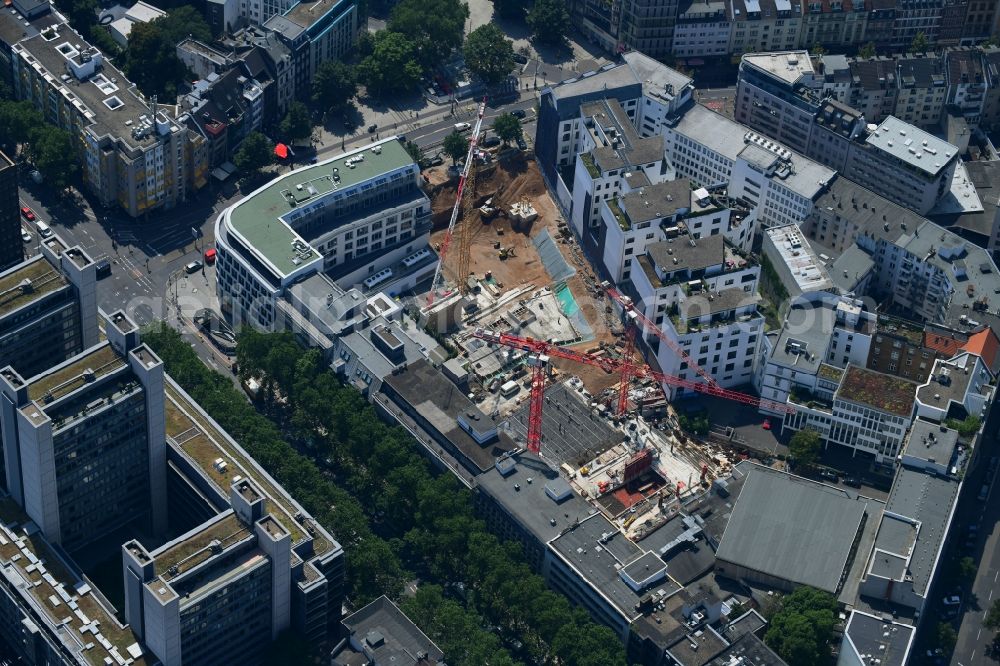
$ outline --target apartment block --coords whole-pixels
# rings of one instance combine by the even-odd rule
[[[897,71],[897,62],[895,58],[876,57],[867,59],[857,58],[849,60],[852,83],[849,94],[848,104],[869,121],[877,123],[896,112],[896,100],[898,92]]]
[[[984,420],[993,397],[995,375],[989,370],[981,357],[971,352],[961,352],[949,359],[938,359],[931,370],[929,378],[916,391],[916,412],[919,417],[936,423],[943,423],[950,417],[972,415]]]
[[[564,209],[569,210],[577,156],[582,150],[583,133],[587,121],[580,108],[589,103],[615,99],[635,130],[643,137],[651,137],[662,133],[690,101],[694,90],[691,79],[641,53],[629,52],[622,55],[623,64],[612,64],[544,89],[540,96],[538,121],[535,138],[535,151],[539,159],[539,166]]]
[[[953,175],[959,161],[957,147],[890,115],[862,142],[856,142],[849,155],[843,175],[856,182],[862,183],[875,192],[922,215],[927,214],[951,188]]]
[[[792,224],[767,228],[762,235],[762,255],[772,272],[787,293],[790,300],[795,302],[803,293],[822,292],[835,292],[836,288],[823,262],[812,249],[798,225]]]
[[[357,4],[351,0],[321,0],[317,2],[297,2],[281,13],[261,20],[264,30],[275,34],[290,50],[293,70],[294,88],[297,92],[310,90],[312,78],[321,61],[342,58],[351,49],[360,29]],[[252,5],[259,0],[249,0],[248,5]],[[265,5],[272,0],[264,0]]]
[[[0,367],[11,366],[23,377],[32,377],[98,343],[98,317],[95,262],[78,246],[68,247],[55,234],[40,244],[41,253],[26,260],[0,274]]]
[[[0,150],[0,272],[22,262],[24,255],[24,246],[21,240],[20,206],[18,190],[18,180],[17,165],[6,155]]]
[[[868,27],[869,13],[866,0],[802,0],[803,8],[800,47],[809,49],[813,44],[821,44],[828,48],[848,49],[862,43]]]
[[[787,311],[780,331],[769,333],[765,356],[759,364],[754,383],[762,397],[779,402],[791,399],[801,403],[815,397],[820,400],[831,401],[843,374],[843,369],[850,364],[864,366],[868,358],[872,340],[877,324],[875,315],[863,308],[860,301],[824,293],[806,294],[795,301]]]
[[[275,328],[277,302],[298,282],[317,273],[326,273],[346,291],[355,286],[366,293],[377,290],[403,291],[433,272],[437,255],[426,248],[430,229],[430,203],[419,183],[419,169],[400,143],[394,137],[282,175],[222,212],[216,223],[218,292],[223,312],[229,318],[266,329]]]
[[[735,249],[720,235],[696,239],[691,234],[649,244],[644,253],[632,262],[631,289],[636,295],[636,305],[671,339],[684,347],[690,357],[722,386],[731,387],[749,383],[752,379],[754,362],[763,336],[764,320],[758,309],[759,298],[757,291],[760,269],[756,261]],[[658,366],[663,372],[685,379],[697,379],[696,374],[672,349],[649,334],[647,338],[656,356]],[[670,396],[682,395],[687,390],[664,387]]]
[[[137,635],[164,666],[205,663],[222,664],[260,663],[261,651],[282,631],[291,627],[293,550],[291,534],[269,511],[267,497],[246,478],[232,483],[230,501],[233,507],[182,536],[149,552],[138,540],[122,545],[123,571],[125,578],[125,614]]]
[[[635,50],[655,58],[668,56],[672,53],[674,28],[678,11],[678,0],[615,0],[613,8],[619,11],[618,35],[619,49],[623,51]]]
[[[785,417],[782,428],[793,431],[808,428],[818,431],[826,445],[835,444],[873,455],[877,463],[891,463],[902,449],[905,438],[915,414],[917,383],[883,374],[854,365],[849,365],[842,371],[831,401],[818,393],[802,400],[795,394],[790,394],[789,399],[795,406],[795,412]]]
[[[934,128],[940,121],[948,95],[947,86],[947,77],[943,60],[933,55],[916,55],[903,56],[897,60],[898,71],[897,76],[898,88],[893,115],[903,121],[922,128]],[[872,122],[882,122],[885,118],[873,118]]]
[[[948,91],[947,104],[964,118],[969,125],[974,127],[979,125],[984,105],[987,83],[983,54],[979,50],[966,48],[947,50],[944,55],[947,75]]]
[[[788,0],[732,0],[728,7],[728,17],[732,25],[729,52],[733,54],[751,53],[761,51],[778,51],[798,48],[803,24],[802,7],[799,3]]]
[[[121,312],[106,316],[106,340],[32,378],[24,378],[9,366],[3,369],[0,387],[5,399],[1,416],[7,489],[48,539],[72,552],[129,524],[141,524],[155,536],[166,530],[166,468],[162,363],[138,338],[138,328]]]
[[[678,120],[666,133],[666,153],[678,176],[689,178],[697,185],[713,190],[724,187],[729,198],[743,201],[749,208],[757,207],[757,222],[763,226],[797,223],[806,218],[813,206],[813,201],[836,176],[835,172],[767,138],[700,105],[689,106]]]
[[[727,3],[721,0],[686,0],[680,3],[677,20],[674,30],[674,40],[673,51],[676,56],[682,58],[701,58],[728,54],[733,24],[727,17]]]
[[[735,117],[736,121],[762,132],[798,152],[805,152],[808,146],[812,123],[820,102],[820,96],[818,92],[804,85],[804,81],[812,79],[816,73],[813,64],[806,50],[785,52],[757,53],[744,55],[741,59],[735,106]]]
[[[167,107],[143,99],[133,84],[97,49],[89,45],[65,23],[48,26],[40,33],[17,42],[12,48],[14,91],[17,98],[32,102],[49,122],[80,136],[82,174],[86,185],[104,206],[119,206],[131,216],[137,217],[160,208],[173,208],[206,183],[208,165],[204,138],[179,125]]]

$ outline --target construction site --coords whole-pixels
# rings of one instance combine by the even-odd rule
[[[511,149],[492,153],[479,150],[472,139],[466,164],[449,169],[444,167],[424,172],[435,218],[431,241],[443,261],[421,314],[424,322],[446,336],[464,369],[470,401],[521,449],[538,453],[567,480],[577,494],[592,501],[632,538],[641,538],[668,521],[682,499],[730,471],[730,457],[718,446],[684,436],[659,382],[634,348],[638,335],[631,325],[627,334],[619,294],[598,278],[548,192],[532,155]],[[545,343],[547,354],[529,347],[532,340]],[[513,344],[499,340],[498,334],[509,334]]]

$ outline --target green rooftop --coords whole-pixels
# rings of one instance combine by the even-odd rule
[[[29,399],[34,400],[39,400],[47,393],[52,392],[54,398],[58,398],[88,383],[84,375],[85,371],[92,370],[96,379],[122,368],[127,364],[108,343],[89,352],[85,352],[75,357],[65,366],[55,371],[38,376],[37,380],[30,383],[28,389]]]
[[[219,541],[223,549],[252,535],[235,514],[230,514],[206,528],[171,546],[154,557],[156,561],[156,572],[167,581],[211,557],[210,544],[214,541]],[[174,566],[178,567],[177,573],[172,574],[167,571]]]
[[[181,448],[205,473],[217,486],[224,495],[228,496],[233,477],[239,475],[248,478],[268,499],[268,511],[291,535],[292,544],[296,544],[308,536],[293,516],[299,512],[288,498],[284,489],[271,483],[238,449],[230,445],[225,435],[199,413],[198,409],[168,382],[166,386],[166,434],[176,441],[182,441]],[[314,552],[321,555],[329,550],[332,544],[318,532],[312,535]],[[220,457],[227,463],[227,469],[221,473],[213,464]]]
[[[837,397],[873,407],[882,411],[905,417],[911,414],[916,395],[917,383],[908,380],[852,365],[849,365],[844,375],[837,393]]]
[[[10,270],[0,275],[0,315],[4,315],[68,284],[66,279],[59,270],[43,257],[39,256],[36,260],[22,266]],[[19,286],[26,280],[30,281],[31,285],[29,289],[23,289]]]
[[[392,138],[279,177],[235,205],[228,213],[228,226],[246,241],[268,263],[282,276],[288,275],[304,264],[319,259],[319,254],[311,247],[297,254],[292,245],[295,240],[304,240],[279,218],[298,207],[335,190],[348,188],[388,172],[413,164],[413,160],[399,141]],[[340,180],[336,182],[332,173],[335,167]],[[379,155],[372,152],[373,148],[381,148]],[[364,156],[362,161],[352,161],[359,156]]]

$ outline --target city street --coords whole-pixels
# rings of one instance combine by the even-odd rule
[[[190,321],[194,306],[184,307],[185,318],[178,320],[171,304],[171,287],[177,279],[190,302],[204,301],[203,307],[214,307],[214,268],[210,266],[188,277],[183,267],[194,260],[202,260],[204,250],[214,244],[214,223],[220,212],[244,196],[237,188],[212,182],[186,203],[171,210],[154,212],[146,219],[131,219],[116,208],[105,210],[92,205],[87,198],[79,195],[69,200],[57,198],[46,188],[25,179],[20,190],[21,206],[27,206],[68,243],[82,246],[95,261],[109,260],[112,274],[98,282],[98,306],[107,312],[123,308],[140,326],[163,319],[183,331],[204,361],[218,370],[228,366],[228,360],[195,330]],[[477,102],[468,101],[455,106],[454,115],[446,105],[411,123],[404,123],[388,134],[404,134],[431,155],[459,121],[475,117]],[[495,108],[488,108],[484,122],[487,129],[497,115],[517,109],[525,109],[524,134],[529,145],[534,136],[535,92],[524,91],[516,102]],[[365,133],[342,141],[338,138],[318,146],[317,157],[323,159],[370,143],[375,138]],[[31,255],[37,252],[40,239],[34,223],[23,222],[23,228],[32,234],[32,242],[25,247]],[[298,163],[272,168],[275,176],[302,165]]]
[[[988,470],[991,456],[998,455],[994,435],[1000,425],[1000,410],[993,409],[986,425],[986,438],[977,469],[965,477],[966,489],[956,512],[959,526],[951,532],[949,549],[955,553],[961,549],[961,541],[967,538],[969,524],[978,523],[978,535],[975,539],[975,546],[970,552],[960,553],[973,557],[979,567],[971,589],[963,595],[961,619],[957,642],[950,664],[954,666],[968,666],[993,662],[995,658],[987,655],[986,649],[993,639],[995,630],[984,627],[984,619],[994,600],[1000,596],[1000,531],[997,526],[1000,521],[1000,502],[997,502],[996,475],[990,480]],[[985,501],[980,501],[977,496],[983,483],[989,483],[989,495]],[[933,633],[934,618],[929,629],[922,632],[925,638]],[[937,598],[953,592],[939,587]],[[940,609],[940,599],[934,599],[932,608]]]

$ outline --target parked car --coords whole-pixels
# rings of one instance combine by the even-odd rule
[[[32,243],[33,237],[31,233],[23,229],[22,228],[21,238],[24,243]]]
[[[860,480],[856,477],[845,477],[842,482],[845,485],[856,488],[860,488],[862,484]]]
[[[958,606],[961,602],[961,597],[957,595],[952,595],[942,599],[942,603],[946,606]]]
[[[513,58],[514,62],[520,64],[527,64],[528,60],[527,56],[523,55],[524,54],[514,53]]]
[[[429,162],[431,166],[439,166],[444,163],[444,159],[441,154],[437,154],[431,158]]]
[[[521,150],[525,150],[527,149],[527,145],[523,137],[519,136],[516,139],[516,143],[519,149]]]
[[[482,143],[483,147],[488,148],[495,147],[500,145],[501,141],[498,136],[489,136]]]
[[[96,276],[99,280],[110,276],[112,272],[111,264],[109,260],[104,259],[97,262],[96,267]]]
[[[377,131],[378,127],[377,124],[370,124],[372,125],[368,126],[367,131],[369,134],[373,134]]]
[[[522,109],[516,109],[511,112],[511,116],[512,115],[517,118],[522,119],[526,118],[526,111]]]
[[[819,476],[823,479],[829,481],[836,484],[839,480],[839,475],[832,471],[824,469],[819,472]]]
[[[34,221],[36,218],[34,214],[30,208],[26,206],[20,208],[21,215],[28,221]]]
[[[203,268],[203,263],[199,260],[195,260],[185,265],[185,270],[188,274],[192,274],[197,272]]]
[[[471,129],[471,125],[467,122],[459,122],[454,124],[454,130],[457,132],[462,132],[467,131]]]
[[[981,488],[977,497],[979,501],[985,501],[989,494],[990,488],[990,484],[983,484]]]

